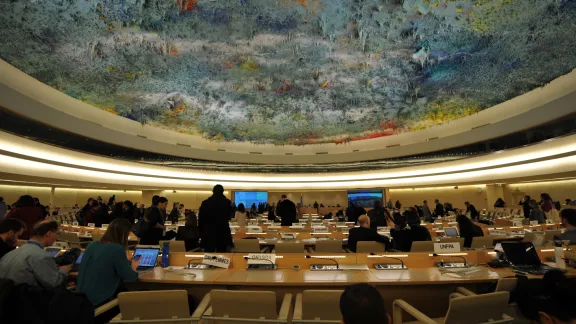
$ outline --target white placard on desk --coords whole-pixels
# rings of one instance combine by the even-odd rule
[[[231,259],[227,257],[220,255],[209,254],[205,254],[203,258],[203,262],[201,263],[221,268],[229,268],[231,261]]]
[[[507,235],[506,231],[502,230],[493,229],[489,229],[489,234],[495,236],[505,236]]]
[[[461,250],[460,243],[456,242],[447,242],[445,243],[434,243],[434,252],[437,253],[447,253],[460,252]]]
[[[266,265],[275,264],[275,258],[276,258],[275,254],[248,254],[248,264],[260,264],[260,265],[264,264]],[[270,261],[265,261],[268,260]]]
[[[94,228],[95,227],[95,223],[88,223],[87,226],[91,228]]]
[[[186,221],[178,221],[178,226],[185,226],[186,225]]]
[[[532,220],[534,221],[530,221],[530,225],[538,225],[538,220]]]
[[[166,232],[171,231],[178,232],[178,226],[176,225],[168,225],[170,226],[166,226]]]
[[[268,226],[268,229],[279,229],[283,228],[279,225],[272,225]]]
[[[282,240],[292,240],[296,239],[296,234],[298,233],[281,233],[280,235]]]
[[[390,232],[390,227],[377,227],[377,232]]]
[[[313,226],[312,228],[312,232],[315,233],[326,233],[328,232],[328,228],[324,226]]]
[[[246,229],[247,233],[261,233],[263,232],[262,227],[258,226],[247,226]]]
[[[165,224],[166,225],[168,226],[173,225],[173,222],[171,221],[166,221]]]
[[[102,224],[101,227],[103,229],[107,229],[109,225],[110,224]]]

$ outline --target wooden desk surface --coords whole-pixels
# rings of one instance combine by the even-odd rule
[[[165,268],[157,267],[150,271],[140,274],[139,279],[140,282],[151,282],[156,283],[160,282],[168,284],[193,284],[208,285],[215,284],[216,280],[225,273],[229,271],[225,269],[196,270],[192,269],[182,269],[182,267]]]

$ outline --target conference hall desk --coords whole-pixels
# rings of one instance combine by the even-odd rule
[[[230,269],[218,269],[196,270],[183,268],[189,261],[201,263],[202,253],[171,253],[170,258],[170,268],[156,268],[152,271],[141,274],[138,282],[127,285],[130,290],[147,290],[185,289],[197,302],[212,289],[245,290],[267,290],[276,292],[278,306],[284,293],[298,293],[308,289],[343,289],[350,284],[359,283],[367,283],[375,285],[384,298],[390,312],[393,300],[401,298],[407,301],[430,316],[439,316],[444,314],[448,307],[448,297],[458,287],[464,287],[477,292],[485,292],[496,283],[499,278],[511,277],[515,275],[510,269],[492,269],[483,265],[495,257],[494,251],[484,251],[467,251],[461,253],[469,263],[476,265],[479,270],[472,274],[462,277],[450,274],[442,274],[436,266],[442,257],[445,262],[462,260],[453,256],[435,257],[430,253],[390,253],[385,255],[401,258],[409,270],[375,270],[373,263],[400,263],[396,260],[380,255],[354,254],[311,254],[316,257],[331,257],[336,259],[340,265],[360,264],[368,266],[368,270],[350,270],[316,271],[310,270],[310,264],[321,264],[334,265],[334,261],[318,258],[306,258],[306,254],[278,254],[276,261],[278,270],[245,270],[248,262],[243,258],[248,254],[221,254],[232,258]],[[542,259],[553,256],[553,249],[539,249],[539,254]],[[570,268],[569,275],[576,277],[576,270]]]

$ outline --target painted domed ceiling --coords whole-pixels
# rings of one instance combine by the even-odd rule
[[[34,0],[1,0],[0,5],[0,57],[28,74],[68,95],[114,114],[146,124],[214,140],[299,145],[318,143],[343,143],[422,129],[470,115],[541,86],[576,67],[576,0]]]

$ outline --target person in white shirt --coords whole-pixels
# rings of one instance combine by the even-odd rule
[[[243,203],[241,203],[237,206],[237,210],[235,213],[235,218],[238,224],[238,226],[246,226],[247,213],[246,212],[245,207]]]

